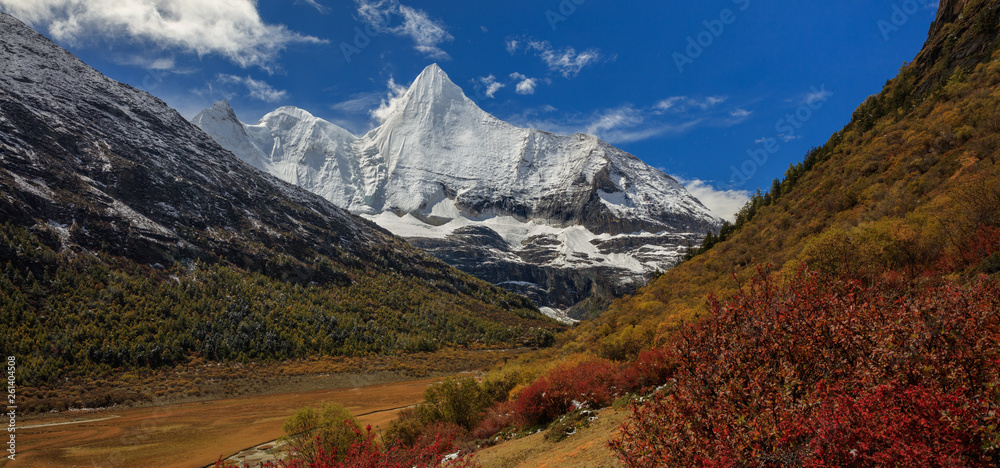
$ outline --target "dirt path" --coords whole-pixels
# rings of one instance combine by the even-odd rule
[[[385,428],[400,409],[419,403],[426,387],[443,379],[434,378],[347,389],[320,390],[299,393],[246,397],[144,408],[108,410],[91,414],[99,418],[84,421],[68,420],[32,424],[32,419],[22,421],[25,425],[18,428],[18,460],[5,464],[0,460],[0,466],[11,467],[157,467],[172,468],[203,467],[250,446],[256,447],[279,438],[283,421],[298,409],[307,406],[318,406],[325,402],[337,402],[356,415],[362,424]]]
[[[48,423],[31,425],[18,427],[17,429],[21,431],[29,429],[33,429],[47,427],[78,424],[83,424],[97,422],[121,417],[117,415],[112,415],[110,416],[93,419],[84,419],[62,422]]]

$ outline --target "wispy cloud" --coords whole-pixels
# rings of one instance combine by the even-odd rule
[[[561,74],[566,78],[576,77],[583,69],[601,62],[606,59],[599,49],[592,48],[578,52],[574,47],[568,47],[560,49],[554,48],[550,42],[525,39],[507,39],[506,44],[506,49],[512,56],[522,51],[532,52],[538,56],[552,72]]]
[[[601,111],[594,115],[593,119],[586,129],[586,133],[596,135],[615,130],[626,128],[632,128],[641,124],[646,120],[642,112],[630,105],[626,105],[618,108]]]
[[[175,60],[171,57],[167,57],[155,58],[137,55],[128,55],[126,56],[116,56],[112,58],[115,63],[121,65],[134,66],[148,70],[165,71],[169,71],[175,69]]]
[[[217,76],[217,81],[222,84],[230,84],[242,86],[246,91],[248,96],[269,103],[275,103],[279,102],[287,97],[287,92],[282,90],[277,90],[267,83],[263,81],[257,80],[249,76],[243,77],[225,74],[221,74]]]
[[[175,49],[199,55],[218,54],[244,68],[255,66],[270,70],[279,54],[291,43],[324,43],[324,40],[290,31],[286,26],[263,23],[254,0],[207,1],[203,0],[95,0],[0,0],[0,8],[38,28],[43,26],[54,39],[73,44],[99,37],[109,40],[125,38],[152,43],[166,49]]]
[[[314,8],[319,12],[324,14],[329,12],[329,8],[325,6],[320,4],[317,0],[295,0],[295,4],[304,4],[310,6]]]
[[[362,114],[369,115],[371,111],[379,106],[381,101],[385,97],[385,93],[381,92],[366,92],[352,95],[348,100],[337,103],[330,106],[331,109],[339,112],[351,114]]]
[[[728,100],[728,96],[711,96],[703,98],[693,98],[686,96],[675,96],[661,100],[654,105],[654,109],[664,112],[684,113],[693,110],[707,111],[714,108],[719,105],[724,103]]]
[[[751,195],[749,191],[720,189],[714,187],[712,183],[697,179],[686,180],[680,177],[672,176],[681,184],[694,196],[700,200],[703,204],[716,215],[724,219],[731,221],[735,221],[735,216],[738,212],[746,203],[749,199]]]
[[[644,108],[637,108],[631,105],[624,105],[615,108],[598,110],[588,114],[552,115],[556,109],[550,107],[536,112],[524,113],[507,118],[514,123],[526,127],[562,134],[584,133],[597,136],[610,143],[617,144],[636,142],[669,135],[686,133],[705,123],[706,119],[702,117],[694,117],[666,120]]]
[[[521,45],[521,41],[517,39],[508,39],[505,44],[506,44],[506,49],[509,54],[513,55],[517,53]]]
[[[699,127],[728,127],[741,123],[753,113],[745,109],[721,105],[728,100],[725,96],[711,96],[702,98],[676,96],[660,100],[648,106],[637,106],[630,104],[599,110],[586,114],[574,114],[558,116],[534,114],[522,114],[509,118],[512,122],[523,126],[562,134],[575,133],[585,133],[595,135],[612,144],[628,143],[687,133]]]
[[[415,49],[431,58],[442,60],[451,58],[439,45],[454,39],[447,31],[442,23],[431,19],[426,12],[402,4],[397,0],[356,0],[358,14],[361,20],[367,23],[381,33],[388,33],[413,39]]]
[[[809,105],[819,102],[826,102],[833,94],[833,92],[826,90],[824,85],[818,88],[813,88],[809,91],[785,100],[794,106]]]

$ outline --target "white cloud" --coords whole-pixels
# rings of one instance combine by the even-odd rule
[[[0,0],[3,10],[39,28],[44,27],[55,40],[75,44],[94,37],[109,39],[123,38],[154,43],[159,46],[203,55],[218,54],[243,67],[258,66],[269,70],[281,51],[291,42],[320,43],[325,41],[293,32],[283,25],[265,24],[261,18],[254,0],[24,0]]]
[[[744,206],[751,196],[750,192],[741,190],[721,190],[714,187],[711,183],[697,179],[687,180],[676,176],[672,176],[679,182],[694,196],[700,200],[708,209],[718,216],[731,222],[735,221],[735,216],[742,207]]]
[[[314,8],[321,13],[327,13],[330,9],[327,7],[322,5],[315,0],[296,0],[295,3],[298,4],[305,4]]]
[[[707,109],[713,107],[724,102],[729,98],[724,96],[713,96],[705,99],[702,103],[698,104],[700,108]]]
[[[514,39],[510,39],[506,41],[506,49],[508,53],[512,55],[516,54],[520,46],[520,41]]]
[[[496,77],[494,75],[490,75],[485,77],[481,77],[478,79],[479,83],[485,88],[484,95],[489,98],[494,98],[496,92],[505,87],[505,85],[496,81]]]
[[[559,73],[567,78],[576,76],[585,68],[596,63],[601,60],[601,53],[596,49],[591,49],[578,53],[571,47],[560,50],[554,50],[549,42],[546,41],[542,42],[530,42],[529,47],[535,50],[539,53],[539,57],[544,61],[551,71]]]
[[[584,133],[594,135],[612,144],[619,144],[647,140],[665,135],[685,133],[703,123],[705,119],[696,117],[678,121],[664,121],[649,109],[636,107],[631,105],[624,105],[616,108],[600,110],[586,115],[573,115],[538,119],[539,114],[552,112],[557,109],[548,106],[541,112],[525,113],[509,119],[519,125],[560,134]]]
[[[678,96],[665,99],[659,102],[654,106],[656,109],[665,111],[670,110],[674,108],[680,103],[688,99],[686,96]]]
[[[168,71],[175,69],[175,62],[173,58],[154,58],[136,55],[113,57],[112,60],[119,65],[125,65],[139,67],[147,70]]]
[[[227,84],[236,84],[245,87],[250,97],[269,103],[276,103],[287,97],[287,92],[282,90],[277,90],[267,83],[262,81],[256,80],[249,76],[243,77],[225,74],[221,74],[216,78],[220,83]]]
[[[516,93],[523,95],[530,95],[534,94],[537,86],[537,80],[533,78],[528,78],[516,84]]]
[[[700,98],[676,96],[657,101],[649,106],[637,106],[630,104],[595,111],[588,114],[581,113],[565,115],[560,118],[548,117],[540,120],[537,115],[523,114],[510,118],[515,124],[561,134],[584,133],[595,135],[612,144],[632,143],[670,135],[684,134],[702,126],[730,127],[743,121],[753,113],[745,109],[721,106],[729,97],[716,95]],[[519,72],[511,75],[514,80],[527,78]]]
[[[415,42],[414,48],[420,52],[432,58],[439,59],[450,59],[449,55],[440,48],[440,44],[455,39],[445,29],[442,24],[431,19],[426,12],[402,4],[397,0],[356,0],[359,15],[361,19],[380,32],[409,37]],[[391,25],[393,18],[401,17],[401,23],[395,26]]]
[[[826,90],[825,85],[818,88],[813,87],[810,91],[798,96],[798,97],[786,100],[796,106],[813,104],[817,102],[826,102],[833,94],[833,92]]]
[[[515,90],[519,95],[530,95],[534,94],[538,84],[538,80],[534,78],[530,78],[520,73],[515,72],[510,75],[510,77],[518,82],[516,85]]]
[[[575,77],[585,68],[601,62],[605,58],[599,49],[589,49],[579,52],[575,48],[571,47],[560,49],[555,49],[550,42],[527,39],[507,39],[506,44],[506,49],[512,56],[521,50],[532,51],[546,64],[550,71],[561,74],[567,78]]]
[[[586,129],[586,133],[594,135],[598,135],[610,131],[618,130],[624,128],[633,128],[643,123],[644,118],[641,112],[630,105],[626,105],[618,108],[606,110],[595,115],[592,121]]]
[[[371,112],[371,116],[381,124],[389,117],[396,108],[400,100],[407,90],[407,87],[396,83],[391,77],[387,83],[388,91],[386,98],[381,101],[381,105],[375,110]]]
[[[686,133],[700,125],[706,120],[699,118],[697,119],[676,123],[664,123],[660,122],[650,123],[639,128],[611,130],[600,135],[602,139],[613,144],[619,144],[637,142],[659,137],[666,135],[673,135]]]
[[[680,113],[686,112],[692,109],[699,109],[702,111],[707,111],[727,101],[729,97],[723,96],[710,96],[702,99],[692,98],[685,96],[674,96],[660,101],[654,105],[654,109],[665,112],[668,111]]]
[[[331,105],[330,108],[336,111],[353,114],[368,114],[379,106],[380,102],[384,95],[382,92],[366,92],[352,95],[350,99]]]

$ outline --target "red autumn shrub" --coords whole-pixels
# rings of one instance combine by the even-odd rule
[[[514,406],[518,425],[526,426],[539,425],[555,420],[559,416],[567,412],[570,406],[569,402],[563,402],[556,398],[547,379],[543,376],[524,389],[517,397]]]
[[[710,318],[676,335],[667,350],[675,369],[673,385],[646,404],[633,406],[633,413],[612,445],[627,466],[778,466],[803,464],[807,460],[825,460],[822,445],[813,445],[813,438],[789,439],[787,429],[805,421],[824,422],[823,410],[851,401],[857,411],[876,408],[875,398],[896,398],[898,408],[868,419],[868,435],[860,429],[841,437],[869,437],[869,443],[898,435],[900,455],[909,448],[923,451],[929,460],[959,460],[963,466],[991,466],[1000,456],[1000,444],[996,428],[998,365],[1000,357],[1000,290],[994,282],[981,281],[965,286],[945,283],[937,285],[848,281],[802,272],[786,286],[777,287],[763,271],[760,276],[724,305],[712,300]],[[961,424],[947,427],[959,433],[944,444],[917,445],[916,427],[905,418],[927,417],[930,411],[965,412]],[[943,399],[940,407],[916,405],[908,390]],[[888,395],[886,387],[899,382],[903,396]],[[888,465],[909,466],[906,459],[890,455]],[[821,393],[820,388],[848,389],[855,394]]]
[[[671,377],[676,369],[668,350],[660,348],[645,351],[639,354],[635,361],[628,363],[623,370],[621,379],[627,392],[635,392],[649,389],[666,383]]]
[[[496,404],[487,410],[485,415],[474,429],[471,434],[474,439],[479,440],[486,440],[506,429],[515,426],[516,422],[516,411],[514,402],[505,401]]]
[[[286,460],[264,463],[261,468],[428,468],[445,466],[451,468],[475,468],[479,466],[471,457],[465,456],[446,460],[447,455],[457,452],[446,435],[447,431],[440,431],[433,441],[408,448],[398,445],[392,445],[385,451],[376,441],[370,425],[365,432],[358,431],[358,442],[352,445],[344,457],[338,457],[335,449],[331,451],[325,450],[322,441],[317,441],[317,448],[311,460],[308,461],[293,454]],[[216,463],[215,467],[220,468],[224,466],[221,460]]]
[[[409,453],[420,454],[430,454],[431,458],[437,455],[441,455],[439,451],[452,452],[457,451],[462,441],[467,441],[469,437],[468,431],[461,426],[453,423],[441,422],[437,422],[426,426],[418,439],[412,446],[407,448]]]
[[[985,226],[981,226],[975,235],[971,236],[960,245],[953,246],[939,258],[937,267],[941,271],[960,271],[972,266],[982,263],[995,263],[1000,247],[1000,228]],[[994,266],[983,272],[988,274],[997,273]]]
[[[626,382],[623,378],[620,366],[609,361],[594,359],[577,364],[557,367],[537,380],[521,392],[515,403],[514,409],[522,425],[544,425],[573,410],[574,402],[593,408],[599,408],[609,406],[615,398],[630,392]]]
[[[971,403],[959,394],[942,394],[919,386],[904,387],[894,383],[877,387],[854,398],[839,390],[821,391],[823,404],[788,428],[784,441],[808,447],[802,464],[806,467],[838,467],[843,466],[876,467],[908,466],[931,467],[967,466],[968,449],[976,440],[969,428],[977,425],[974,417],[970,414]]]
[[[593,408],[599,408],[609,406],[617,396],[627,393],[619,365],[606,360],[595,360],[586,361],[572,366],[560,366],[548,373],[547,376],[553,392],[560,401],[567,402],[572,405],[573,400]]]

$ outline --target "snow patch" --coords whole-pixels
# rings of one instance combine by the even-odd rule
[[[51,202],[55,202],[55,198],[56,194],[43,182],[38,180],[29,181],[17,174],[11,172],[7,172],[12,175],[15,181],[20,188],[32,194]]]
[[[565,311],[555,309],[548,307],[540,307],[539,309],[543,315],[565,324],[573,325],[579,323],[579,321],[572,318],[567,315]]]

